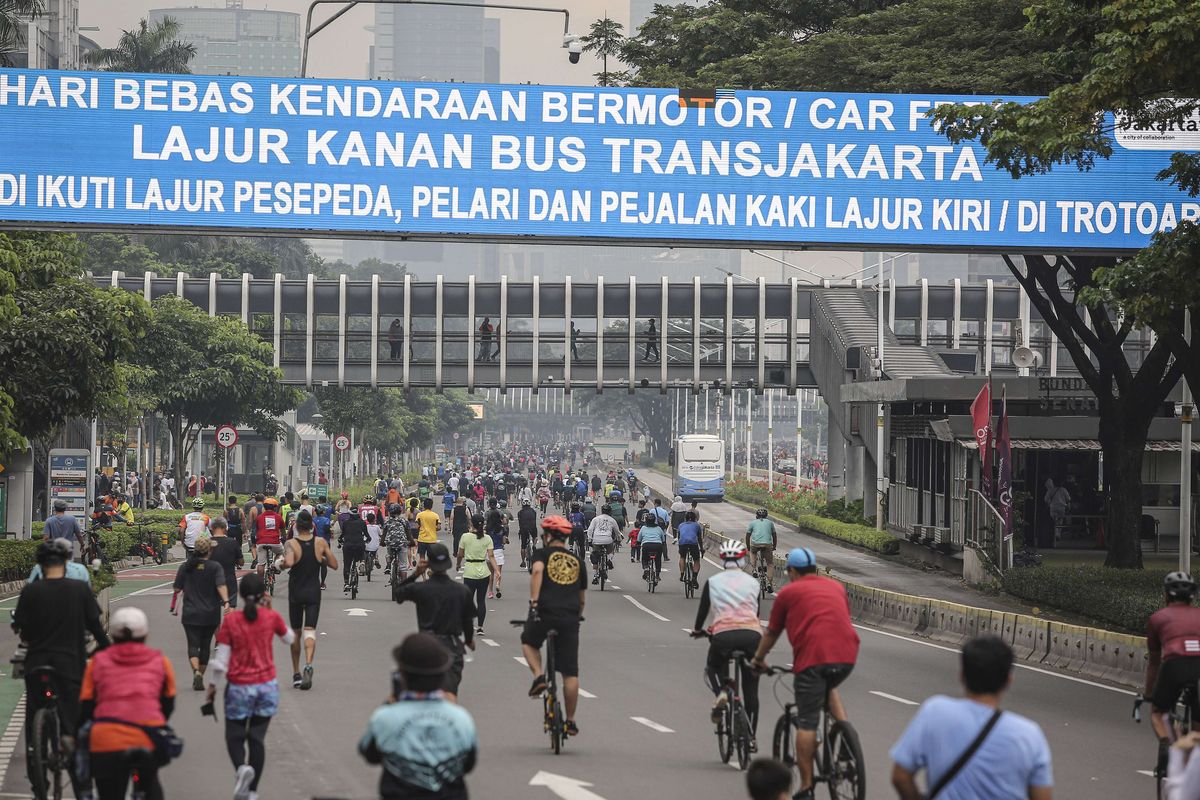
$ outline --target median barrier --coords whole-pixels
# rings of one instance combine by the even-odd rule
[[[1012,626],[1012,635],[1011,642],[1016,658],[1040,663],[1045,657],[1048,649],[1048,639],[1049,621],[1022,614],[1011,614],[1006,616],[1006,624]]]
[[[907,633],[913,633],[920,628],[927,627],[927,623],[930,601],[926,598],[889,592],[881,592],[883,613],[881,624]]]
[[[1086,646],[1088,628],[1059,622],[1050,622],[1048,632],[1048,649],[1043,663],[1047,665],[1079,672],[1085,671],[1087,650]]]
[[[1137,686],[1144,680],[1148,654],[1145,638],[1126,634],[1122,634],[1094,629],[1088,629],[1085,647],[1085,673],[1097,678]]]
[[[969,607],[947,601],[937,600],[930,600],[929,607],[930,620],[928,633],[934,638],[954,644],[960,644],[968,637],[967,620],[967,614]]]

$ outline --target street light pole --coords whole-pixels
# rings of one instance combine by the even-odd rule
[[[1191,540],[1192,526],[1191,512],[1192,480],[1192,419],[1194,407],[1191,388],[1185,376],[1182,388],[1181,431],[1180,502],[1180,531],[1179,570],[1190,573]],[[1185,342],[1191,343],[1191,327],[1190,310],[1184,309],[1184,336]]]
[[[567,47],[570,38],[569,25],[569,10],[535,6],[487,3],[481,2],[455,2],[451,0],[312,0],[308,8],[305,32],[302,48],[301,78],[307,77],[307,66],[310,40],[357,5],[431,5],[455,7],[470,7],[552,13],[564,15],[564,38],[563,47]],[[313,14],[317,6],[346,3],[343,7],[315,28],[312,27]],[[572,49],[571,63],[578,61],[578,49]]]

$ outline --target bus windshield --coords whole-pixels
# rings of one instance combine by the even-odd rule
[[[680,456],[684,461],[692,463],[701,462],[717,462],[721,455],[721,444],[715,441],[709,442],[685,441],[680,443]]]

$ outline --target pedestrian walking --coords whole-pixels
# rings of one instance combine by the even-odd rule
[[[193,689],[198,691],[204,689],[204,677],[209,662],[212,638],[222,620],[222,613],[230,607],[224,571],[220,563],[211,560],[212,540],[206,538],[197,540],[190,557],[177,570],[169,613],[178,614],[182,605],[181,619],[187,640],[188,656],[193,672]],[[179,594],[183,596],[179,603]]]
[[[463,573],[463,583],[470,592],[476,609],[477,627],[475,633],[479,635],[483,634],[486,615],[485,600],[490,582],[496,570],[494,554],[494,540],[486,534],[483,515],[476,515],[472,522],[472,531],[460,539],[457,554],[457,566]]]
[[[651,352],[653,352],[655,361],[660,359],[658,340],[658,332],[656,326],[656,319],[650,318],[649,325],[646,336],[643,360],[647,361],[651,360]]]

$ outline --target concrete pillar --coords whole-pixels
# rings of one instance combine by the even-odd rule
[[[859,445],[848,445],[846,449],[846,482],[845,495],[848,503],[863,499],[863,481],[865,448]]]
[[[875,520],[877,513],[878,498],[877,475],[877,465],[864,446],[862,459],[863,469],[863,490],[862,494],[864,505],[864,517],[869,520]]]
[[[4,484],[6,499],[6,518],[0,520],[3,530],[16,534],[17,538],[29,539],[31,535],[30,524],[35,514],[34,499],[37,488],[34,484],[34,464],[32,451],[26,450],[9,454],[5,471],[0,477]],[[88,470],[88,481],[94,484],[94,470]]]
[[[833,501],[846,498],[846,463],[845,440],[835,423],[830,418],[828,426],[828,501]]]

